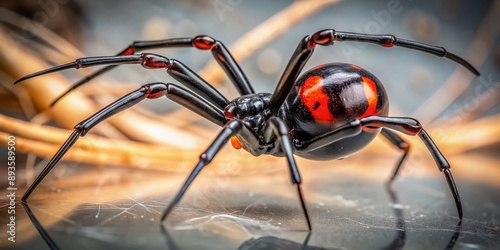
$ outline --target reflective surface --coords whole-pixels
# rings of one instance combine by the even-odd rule
[[[294,188],[290,183],[286,169],[279,169],[249,176],[227,175],[208,170],[202,173],[166,222],[164,229],[158,220],[162,212],[186,175],[110,168],[100,171],[90,166],[63,165],[60,176],[42,184],[28,201],[32,224],[19,203],[18,214],[18,241],[12,249],[47,248],[52,245],[63,249],[104,248],[134,249],[144,247],[162,249],[304,249],[351,249],[392,249],[407,248],[444,249],[454,247],[458,249],[494,249],[500,247],[499,212],[500,202],[497,188],[491,183],[473,183],[456,174],[456,178],[464,205],[465,216],[462,225],[458,225],[457,212],[444,178],[431,163],[424,167],[426,177],[410,169],[393,186],[393,191],[384,188],[384,181],[392,166],[390,159],[386,160],[374,158],[377,167],[368,167],[363,170],[352,166],[353,160],[349,159],[334,163],[337,167],[325,166],[303,167],[304,191],[311,217],[313,229],[309,236]]]

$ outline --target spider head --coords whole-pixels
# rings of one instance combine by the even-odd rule
[[[269,107],[269,101],[272,94],[262,93],[257,94],[252,94],[239,97],[230,102],[226,107],[224,113],[227,120],[237,119],[243,122],[249,130],[244,130],[239,134],[233,138],[231,142],[233,146],[238,149],[242,148],[256,156],[269,152],[269,148],[272,148],[273,143],[267,142],[263,139],[265,138],[264,133],[268,119],[271,117],[272,113]]]
[[[265,124],[267,120],[271,115],[271,112],[269,108],[269,101],[272,94],[264,93],[260,93],[258,94],[254,94],[242,96],[235,99],[229,103],[226,107],[224,112],[226,119],[238,119],[243,121],[247,125],[253,129],[257,134],[264,129]]]

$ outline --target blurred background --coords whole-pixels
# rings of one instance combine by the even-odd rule
[[[390,0],[378,1],[248,1],[244,0],[132,1],[23,0],[0,2],[0,160],[7,162],[9,136],[16,138],[16,243],[8,242],[4,230],[0,230],[0,245],[13,249],[42,248],[135,248],[139,247],[181,249],[199,248],[218,249],[310,249],[437,248],[483,249],[500,247],[500,184],[499,70],[500,66],[499,25],[500,5],[498,1],[449,0],[429,1]],[[403,48],[385,48],[370,44],[338,42],[329,47],[318,47],[305,69],[331,62],[344,62],[358,65],[375,74],[384,84],[389,95],[392,115],[413,117],[420,121],[450,162],[464,205],[465,219],[459,227],[455,206],[445,181],[422,142],[417,138],[404,137],[412,144],[412,150],[392,193],[383,187],[401,153],[382,139],[377,139],[361,152],[343,161],[319,162],[297,159],[304,181],[304,190],[313,225],[313,232],[308,236],[295,191],[290,184],[284,159],[265,156],[256,158],[228,147],[200,175],[167,222],[167,231],[160,230],[159,216],[194,165],[203,149],[212,141],[220,128],[169,102],[166,98],[147,101],[96,126],[89,135],[81,138],[30,197],[30,214],[21,205],[19,198],[78,123],[113,101],[143,84],[157,81],[175,82],[164,70],[147,70],[137,65],[121,66],[70,93],[51,109],[50,103],[77,81],[99,68],[68,70],[13,85],[14,81],[25,75],[86,56],[115,55],[136,40],[154,40],[207,34],[223,42],[231,50],[257,92],[272,92],[299,40],[304,36],[326,28],[354,32],[387,34],[440,46],[468,61],[482,73],[478,78],[450,60]],[[230,99],[237,97],[237,92],[214,61],[210,52],[187,48],[166,48],[147,51],[179,60],[198,73]],[[8,224],[7,168],[2,166],[0,220],[2,225]]]

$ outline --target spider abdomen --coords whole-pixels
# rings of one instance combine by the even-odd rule
[[[285,108],[294,115],[287,119],[288,126],[294,129],[294,139],[303,142],[309,141],[315,137],[326,133],[354,120],[370,116],[386,116],[389,109],[387,95],[381,82],[371,73],[357,66],[349,64],[337,63],[317,66],[300,76],[287,98]],[[361,149],[377,135],[380,129],[364,129],[361,133],[353,137],[347,138],[306,153],[299,150],[295,153],[304,158],[328,160],[345,157]]]

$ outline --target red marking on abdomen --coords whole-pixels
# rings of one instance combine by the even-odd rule
[[[324,91],[322,84],[323,78],[319,76],[311,76],[306,79],[304,83],[301,87],[299,91],[300,96],[302,101],[311,113],[314,119],[314,120],[322,122],[333,122],[334,118],[329,109],[328,104],[329,97]]]
[[[364,87],[365,96],[368,103],[367,110],[366,108],[365,112],[359,117],[362,118],[369,116],[375,115],[377,111],[378,96],[376,83],[371,79],[367,77],[362,77],[362,79]]]

